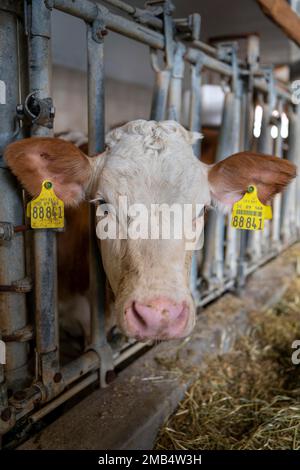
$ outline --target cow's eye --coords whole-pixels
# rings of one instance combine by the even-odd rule
[[[103,205],[108,203],[106,201],[104,198],[98,198],[100,197],[93,199],[89,201],[91,203],[97,206]]]
[[[91,203],[95,204],[96,208],[96,215],[99,217],[104,217],[108,215],[109,213],[109,206],[110,206],[104,198],[100,197],[90,201]]]

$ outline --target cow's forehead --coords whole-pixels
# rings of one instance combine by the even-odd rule
[[[172,203],[176,202],[183,203],[199,203],[208,204],[210,200],[207,177],[204,165],[199,162],[193,153],[191,145],[178,139],[159,152],[149,150],[144,147],[142,139],[132,138],[120,140],[117,145],[107,152],[105,163],[100,176],[99,185],[104,196],[113,201],[118,195],[127,195],[131,203]]]

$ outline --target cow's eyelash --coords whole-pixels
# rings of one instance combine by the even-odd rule
[[[102,197],[98,197],[96,198],[91,200],[88,202],[96,205],[100,205],[107,204],[107,201]]]

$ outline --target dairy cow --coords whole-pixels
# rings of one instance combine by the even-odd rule
[[[27,191],[34,196],[39,194],[43,180],[48,179],[54,183],[55,191],[72,213],[72,230],[60,235],[59,253],[65,264],[69,263],[69,273],[63,275],[67,282],[66,291],[73,291],[64,305],[75,300],[82,310],[89,308],[83,293],[88,289],[87,268],[87,249],[88,235],[86,223],[87,206],[82,205],[80,211],[76,208],[85,201],[93,201],[97,211],[97,224],[104,221],[107,229],[116,222],[114,212],[120,197],[126,197],[130,206],[142,203],[147,209],[151,205],[172,204],[207,207],[216,202],[229,207],[243,196],[250,184],[256,184],[261,202],[267,203],[296,176],[296,167],[287,160],[249,152],[238,153],[212,165],[203,164],[194,155],[192,145],[201,134],[189,132],[173,120],[160,122],[137,120],[111,131],[107,136],[105,152],[91,159],[74,145],[61,139],[38,137],[26,139],[10,144],[5,151],[5,158],[8,165]],[[192,251],[186,249],[186,238],[155,239],[129,238],[103,238],[98,241],[108,282],[108,310],[112,311],[112,305],[117,324],[124,334],[140,340],[182,338],[191,333],[195,323],[195,309],[189,286],[189,275]],[[194,213],[193,224],[202,230],[203,212]],[[134,217],[127,214],[125,224],[127,230],[135,224]],[[66,300],[67,294],[61,286],[61,298]],[[154,224],[161,225],[159,217],[154,216]],[[106,209],[101,213],[98,208],[104,205]]]

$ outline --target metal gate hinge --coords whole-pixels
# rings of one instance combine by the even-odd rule
[[[24,105],[19,103],[16,108],[17,116],[19,120],[29,120],[31,124],[35,124],[52,129],[53,127],[53,122],[55,114],[55,109],[53,103],[52,97],[42,98],[37,97],[38,92],[32,92],[26,97]]]

